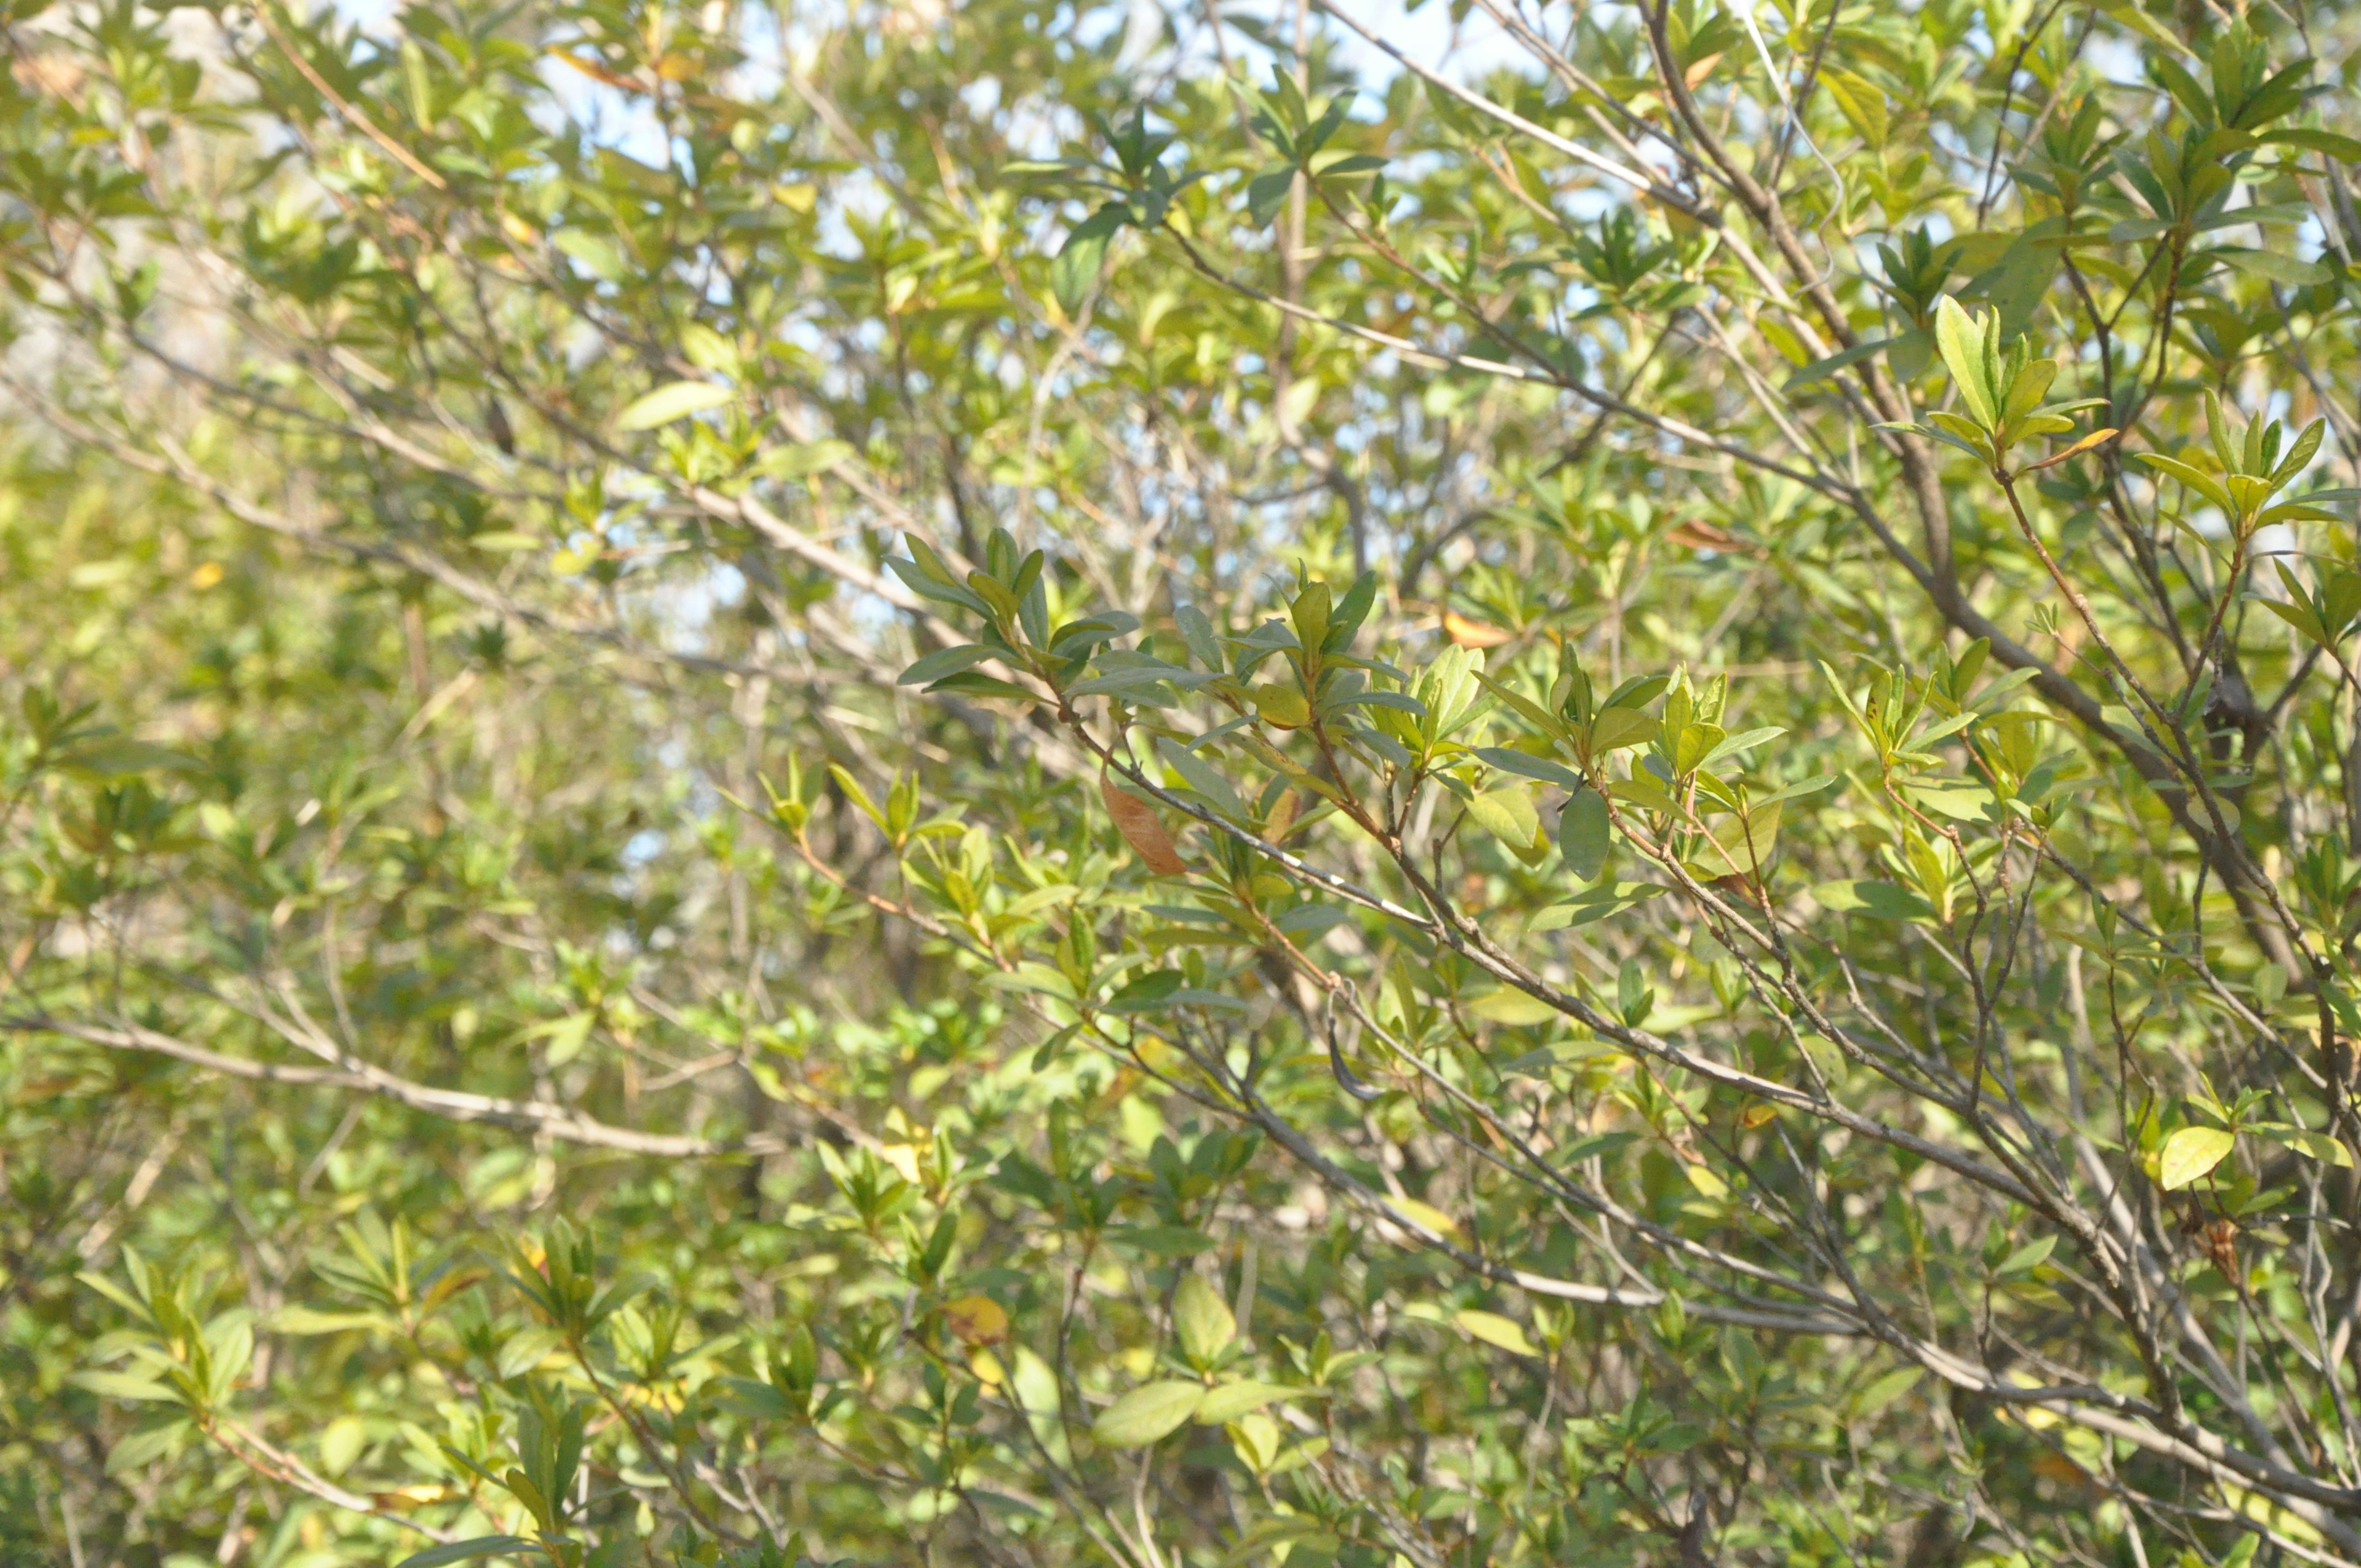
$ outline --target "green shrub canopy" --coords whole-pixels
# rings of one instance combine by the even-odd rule
[[[2361,1124],[2352,1101],[2361,926],[2359,12],[2288,5],[1799,4],[1127,5],[421,1],[384,14],[16,4],[0,98],[0,1561],[141,1565],[945,1563],[1123,1568],[2361,1563]]]

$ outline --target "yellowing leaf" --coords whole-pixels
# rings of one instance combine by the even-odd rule
[[[2235,1137],[2226,1130],[2206,1127],[2187,1127],[2173,1134],[2163,1145],[2158,1166],[2158,1183],[2168,1191],[2186,1189],[2213,1170],[2234,1148]]]
[[[1253,688],[1251,695],[1258,715],[1267,722],[1278,728],[1290,729],[1301,728],[1310,721],[1311,714],[1309,704],[1301,692],[1294,687],[1281,685],[1267,685]]]
[[[1730,1190],[1727,1180],[1708,1167],[1701,1164],[1692,1164],[1686,1167],[1686,1176],[1692,1188],[1704,1197],[1716,1200],[1726,1198]]]
[[[993,1299],[981,1295],[971,1295],[947,1302],[940,1311],[945,1326],[954,1337],[972,1348],[1001,1343],[1007,1336],[1009,1322],[1005,1310]]]
[[[1457,1326],[1475,1339],[1520,1355],[1537,1356],[1542,1353],[1529,1342],[1521,1324],[1502,1315],[1474,1310],[1463,1310],[1455,1314],[1454,1321]]]
[[[2353,1156],[2343,1143],[2327,1134],[2295,1127],[2266,1128],[2260,1129],[2276,1141],[2315,1160],[2343,1168],[2354,1168]]]
[[[1385,1201],[1388,1207],[1402,1218],[1433,1234],[1446,1237],[1455,1234],[1458,1229],[1456,1222],[1442,1211],[1425,1203],[1406,1198],[1389,1197]]]

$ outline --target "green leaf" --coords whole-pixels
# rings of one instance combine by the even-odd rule
[[[1857,1419],[1867,1419],[1892,1404],[1910,1391],[1925,1375],[1922,1368],[1911,1366],[1897,1369],[1883,1375],[1867,1385],[1852,1399],[1852,1409]]]
[[[72,1385],[105,1398],[136,1401],[176,1401],[181,1396],[169,1387],[137,1374],[101,1370],[92,1370],[73,1374],[68,1380]]]
[[[1497,1024],[1521,1027],[1543,1024],[1561,1017],[1559,1011],[1545,1001],[1509,986],[1480,995],[1466,1009],[1479,1017]]]
[[[511,1535],[493,1535],[434,1546],[403,1559],[395,1568],[436,1568],[440,1565],[479,1558],[539,1552],[535,1542],[526,1538]]]
[[[1513,848],[1522,849],[1532,846],[1541,835],[1539,817],[1529,790],[1523,786],[1511,786],[1477,795],[1467,803],[1467,814],[1482,828]]]
[[[2290,603],[2257,596],[2256,600],[2267,610],[2294,628],[2310,641],[2323,647],[2329,646],[2333,641],[2330,632],[2323,627],[2308,600],[2300,600]]]
[[[1655,738],[1659,726],[1654,718],[1631,707],[1610,705],[1601,710],[1590,726],[1587,739],[1593,757],[1628,747],[1648,743]]]
[[[1660,883],[1602,882],[1597,886],[1584,891],[1565,901],[1538,911],[1526,925],[1530,932],[1543,932],[1587,925],[1664,894],[1668,890]]]
[[[2168,474],[2225,510],[2233,511],[2236,510],[2228,492],[2218,479],[2181,460],[2158,454],[2142,453],[2135,455],[2136,460]]]
[[[1286,202],[1298,171],[1291,167],[1281,166],[1267,170],[1254,176],[1247,187],[1248,213],[1253,223],[1257,228],[1270,224]]]
[[[1934,780],[1905,785],[1901,792],[1912,802],[1930,813],[1960,821],[1979,822],[1987,820],[1995,798],[1989,785],[1979,780],[1965,778]]]
[[[897,680],[898,685],[925,685],[966,670],[993,657],[994,650],[983,644],[967,644],[939,650],[920,658],[902,672]]]
[[[1105,1010],[1119,1013],[1138,1014],[1160,1011],[1178,1004],[1177,998],[1182,988],[1184,977],[1178,970],[1159,970],[1138,976],[1125,985],[1104,1003]]]
[[[2336,274],[2326,266],[2281,252],[2232,247],[2219,249],[2210,253],[2243,273],[2293,286],[2305,286],[2332,281]]]
[[[1511,748],[1480,747],[1475,749],[1475,754],[1490,766],[1520,776],[1576,791],[1586,787],[1581,775],[1558,762]]]
[[[516,1377],[533,1370],[564,1343],[564,1335],[554,1329],[540,1325],[528,1325],[508,1339],[500,1351],[495,1363],[496,1371],[502,1379]]]
[[[1093,1426],[1093,1436],[1103,1445],[1118,1448],[1142,1447],[1154,1443],[1189,1421],[1203,1401],[1207,1392],[1204,1385],[1192,1381],[1163,1380],[1143,1385],[1124,1395],[1099,1415]]]
[[[1100,275],[1112,238],[1129,218],[1126,207],[1110,201],[1073,228],[1053,260],[1050,270],[1052,294],[1069,319],[1077,318]]]
[[[1218,813],[1235,822],[1246,823],[1250,817],[1234,788],[1194,751],[1170,739],[1160,739],[1158,750],[1164,762],[1182,777],[1189,789]]]
[[[1173,1310],[1174,1330],[1184,1355],[1192,1365],[1208,1365],[1235,1338],[1236,1323],[1233,1314],[1219,1294],[1202,1276],[1191,1271],[1183,1276],[1176,1291]]]
[[[1507,704],[1543,734],[1554,738],[1564,738],[1565,727],[1558,718],[1522,695],[1497,682],[1477,667],[1471,672],[1485,689]]]
[[[2158,1184],[2167,1191],[2180,1190],[2191,1186],[2212,1171],[2235,1148],[2235,1135],[2224,1129],[2193,1126],[2180,1129],[2166,1140],[2158,1158]]]
[[[1700,849],[1697,863],[1711,876],[1758,876],[1767,872],[1780,832],[1784,807],[1776,802],[1751,808],[1742,817],[1734,816],[1708,823],[1713,840]]]
[[[1219,1244],[1203,1231],[1182,1225],[1160,1224],[1142,1226],[1116,1227],[1106,1232],[1108,1239],[1116,1245],[1159,1256],[1174,1258],[1188,1257],[1211,1250]]]
[[[2045,1262],[2057,1246],[2058,1236],[2053,1233],[2014,1249],[1993,1271],[1998,1277],[2008,1277],[2029,1273]]]
[[[1984,372],[1982,331],[1955,300],[1947,296],[1938,302],[1935,331],[1938,345],[1946,367],[1977,425],[1988,429],[1996,422],[1995,390],[1988,386]]]
[[[1598,791],[1583,786],[1568,799],[1559,816],[1560,850],[1569,871],[1585,883],[1596,881],[1603,871],[1610,845],[1611,825],[1609,803]]]
[[[1854,72],[1830,65],[1822,70],[1822,79],[1843,116],[1872,152],[1885,148],[1892,128],[1886,94],[1874,83]]]
[[[1008,681],[974,671],[961,671],[937,680],[923,689],[928,694],[948,692],[975,696],[1031,702],[1045,700],[1038,694]]]
[[[297,1304],[281,1307],[269,1316],[269,1329],[273,1333],[301,1336],[320,1335],[368,1329],[383,1325],[386,1320],[372,1312],[329,1312]]]
[[[1824,907],[1841,913],[1895,921],[1933,920],[1936,912],[1924,899],[1896,884],[1876,880],[1841,880],[1820,883],[1812,889],[1814,898]]]
[[[104,1470],[109,1476],[129,1475],[161,1458],[174,1454],[193,1442],[202,1441],[196,1424],[184,1416],[175,1415],[143,1424],[109,1449]]]
[[[1722,761],[1754,749],[1786,733],[1785,728],[1773,726],[1758,728],[1722,739],[1698,762],[1697,767],[1710,769]]]
[[[2326,130],[2300,127],[2286,127],[2265,132],[2260,138],[2265,144],[2292,146],[2314,151],[2347,163],[2361,163],[2361,139]]]
[[[1251,1379],[1243,1379],[1216,1386],[1207,1393],[1192,1417],[1200,1425],[1219,1426],[1275,1401],[1294,1398],[1318,1398],[1326,1397],[1326,1389],[1302,1389]]]
[[[1793,390],[1814,382],[1831,379],[1837,372],[1867,358],[1886,347],[1891,340],[1882,337],[1861,343],[1801,367],[1787,377],[1784,384],[1784,389]]]
[[[625,432],[641,432],[653,429],[703,411],[719,407],[732,400],[730,392],[711,383],[699,381],[676,381],[647,393],[631,403],[616,420],[616,429]]]
[[[1528,1339],[1522,1326],[1512,1319],[1478,1310],[1462,1310],[1454,1315],[1455,1323],[1475,1339],[1519,1355],[1537,1356],[1542,1354]]]
[[[594,277],[608,282],[620,281],[630,269],[620,247],[611,238],[579,229],[566,229],[558,232],[550,241],[556,249],[575,261]]]
[[[2255,1126],[2253,1130],[2316,1161],[2343,1168],[2354,1168],[2353,1156],[2345,1144],[2327,1134],[2285,1124],[2265,1124]]]
[[[128,778],[148,772],[202,772],[205,764],[183,752],[126,736],[103,736],[63,750],[56,758],[58,767],[103,779]]]

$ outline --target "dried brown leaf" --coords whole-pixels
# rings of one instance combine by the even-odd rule
[[[1111,776],[1102,774],[1102,797],[1119,832],[1140,859],[1155,873],[1166,875],[1182,874],[1188,870],[1156,809],[1148,802],[1116,785]]]
[[[1453,642],[1462,648],[1483,649],[1499,645],[1511,640],[1513,633],[1504,629],[1461,616],[1455,611],[1445,610],[1442,616],[1443,628]]]
[[[2039,461],[2027,466],[2024,472],[2029,473],[2043,470],[2065,462],[2115,437],[2120,432],[2111,427],[2094,431],[2078,440],[2067,447]]]

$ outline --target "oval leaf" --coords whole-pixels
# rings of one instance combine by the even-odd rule
[[[1234,1314],[1210,1283],[1197,1273],[1185,1274],[1177,1290],[1174,1304],[1174,1325],[1182,1351],[1193,1365],[1208,1366],[1235,1337],[1236,1326]]]
[[[1441,1210],[1419,1201],[1399,1197],[1389,1197],[1385,1200],[1386,1206],[1400,1217],[1435,1235],[1448,1237],[1455,1234],[1459,1228],[1456,1221]]]
[[[1005,1339],[1010,1325],[1007,1314],[998,1302],[986,1296],[972,1295],[950,1301],[941,1309],[945,1326],[956,1338],[972,1347],[996,1343]]]
[[[1162,875],[1183,874],[1188,869],[1153,806],[1115,784],[1110,776],[1102,775],[1102,797],[1120,834],[1150,871]]]
[[[1103,1445],[1120,1448],[1142,1447],[1155,1442],[1187,1422],[1200,1407],[1208,1392],[1201,1383],[1179,1380],[1162,1380],[1142,1386],[1123,1396],[1100,1415],[1093,1426],[1093,1436]]]
[[[1513,1320],[1498,1314],[1474,1310],[1464,1310],[1455,1313],[1454,1320],[1459,1328],[1475,1339],[1519,1355],[1536,1356],[1542,1354],[1528,1339],[1521,1325]]]
[[[626,432],[646,431],[697,412],[730,402],[731,394],[718,386],[703,381],[678,381],[653,390],[631,403],[617,420],[617,429]]]
[[[2175,1133],[2164,1143],[2159,1160],[2159,1184],[2168,1191],[2185,1189],[2211,1172],[2235,1147],[2235,1135],[2224,1130],[2207,1127],[2186,1127]]]
[[[1513,787],[1491,791],[1475,797],[1466,806],[1468,816],[1485,829],[1512,846],[1521,848],[1533,844],[1540,835],[1539,817],[1527,788]]]
[[[1585,883],[1596,881],[1603,872],[1609,847],[1610,823],[1608,801],[1598,791],[1585,786],[1571,796],[1563,808],[1559,819],[1560,848],[1569,872]]]
[[[2343,1143],[2324,1133],[2298,1128],[2274,1135],[2278,1141],[2314,1160],[2344,1168],[2354,1168],[2353,1156]]]
[[[1308,1392],[1266,1382],[1248,1379],[1220,1385],[1205,1394],[1193,1417],[1202,1425],[1221,1425],[1280,1398],[1305,1397]]]
[[[1468,1011],[1490,1022],[1510,1026],[1532,1026],[1548,1022],[1559,1016],[1558,1010],[1546,1002],[1512,988],[1503,988],[1483,995],[1468,1005]]]

